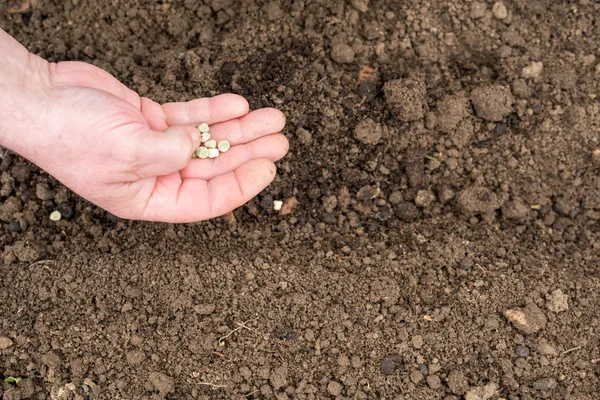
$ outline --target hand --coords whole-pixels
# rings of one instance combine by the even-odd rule
[[[273,162],[283,157],[288,149],[288,141],[279,132],[285,126],[285,117],[276,109],[263,109],[248,113],[248,104],[244,98],[229,94],[182,103],[158,104],[131,91],[105,71],[88,64],[77,62],[50,64],[29,54],[29,68],[36,78],[27,80],[42,83],[33,90],[25,89],[23,94],[18,93],[14,104],[29,108],[27,112],[18,114],[14,125],[17,132],[26,126],[32,131],[8,142],[8,146],[45,170],[81,196],[121,218],[171,222],[194,222],[223,215],[250,200],[273,180],[276,172]],[[203,122],[209,123],[211,136],[216,140],[227,139],[232,145],[230,150],[215,159],[191,159],[192,152],[200,145],[199,132],[195,127]],[[11,132],[10,121],[4,121],[3,131]]]

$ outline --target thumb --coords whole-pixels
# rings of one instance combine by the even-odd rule
[[[143,137],[144,144],[142,147],[141,164],[136,174],[142,178],[146,178],[167,175],[180,170],[186,167],[190,161],[193,153],[200,145],[200,132],[195,127],[189,126],[173,126],[161,132],[155,131],[150,131],[148,135]]]

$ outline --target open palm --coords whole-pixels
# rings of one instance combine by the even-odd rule
[[[285,124],[285,117],[277,109],[265,109],[249,112],[247,102],[243,97],[229,94],[182,103],[159,104],[138,96],[105,71],[85,63],[67,62],[48,65],[48,91],[40,111],[47,132],[28,145],[24,155],[83,197],[122,218],[172,222],[199,221],[222,215],[240,206],[255,196],[275,178],[274,162],[283,157],[288,149],[288,142],[280,132]],[[227,139],[232,145],[229,151],[214,159],[191,159],[192,152],[200,145],[199,133],[195,127],[202,122],[209,123],[212,137],[217,140]]]

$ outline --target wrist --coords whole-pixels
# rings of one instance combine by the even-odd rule
[[[43,101],[48,95],[48,62],[30,53],[19,43],[9,35],[0,29],[0,83],[0,145],[22,154],[24,149],[34,140],[33,135],[39,129],[36,125],[43,119],[41,113]]]

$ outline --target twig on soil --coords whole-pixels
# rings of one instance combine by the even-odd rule
[[[43,265],[46,264],[53,264],[57,262],[54,260],[39,260],[29,265],[28,269],[29,268],[36,267],[34,266],[40,265],[44,268],[48,269],[48,270],[50,269],[48,265]]]
[[[260,390],[255,390],[251,392],[244,395],[244,397],[248,397],[256,393],[260,392]]]
[[[228,388],[228,385],[221,385],[215,384],[208,382],[200,382],[195,384],[199,385],[208,386],[214,389]]]
[[[219,345],[223,346],[224,344],[224,339],[228,338],[230,336],[234,333],[240,330],[245,329],[246,329],[256,334],[260,335],[260,332],[259,332],[254,329],[247,326],[246,324],[252,321],[256,320],[257,319],[252,319],[241,323],[237,323],[238,327],[232,330],[224,336],[218,339]]]
[[[581,349],[581,346],[579,346],[563,351],[562,355],[567,354],[571,352],[576,351]]]

